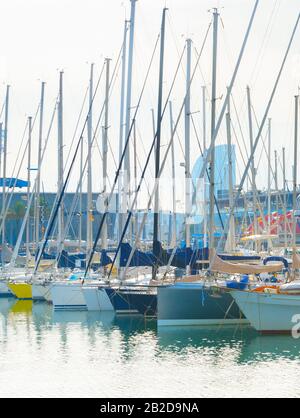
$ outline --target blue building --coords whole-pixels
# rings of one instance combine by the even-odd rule
[[[215,194],[217,198],[223,199],[228,197],[229,187],[229,162],[228,145],[226,144],[216,146],[215,151]],[[201,155],[197,160],[193,168],[192,173],[192,177],[194,185],[196,185],[200,175],[203,165],[203,159],[206,158],[206,153],[203,158]],[[232,169],[233,185],[236,185],[236,148],[234,144],[231,147]],[[209,196],[209,188],[210,187],[206,186],[206,193],[207,199]],[[210,182],[206,177],[206,183]]]

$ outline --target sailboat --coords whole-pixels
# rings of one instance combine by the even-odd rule
[[[249,320],[252,326],[259,332],[275,334],[280,333],[291,333],[299,321],[300,303],[300,282],[297,278],[297,272],[300,268],[300,257],[297,251],[296,238],[297,181],[298,157],[298,130],[299,108],[299,96],[295,96],[295,127],[293,181],[293,269],[294,275],[291,282],[275,288],[263,288],[259,291],[253,292],[247,291],[243,292],[235,291],[231,292],[232,296],[240,308]],[[299,14],[297,24],[300,18]]]

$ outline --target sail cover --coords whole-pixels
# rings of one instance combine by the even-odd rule
[[[164,250],[161,245],[161,242],[156,244],[160,247],[155,249],[156,254],[161,254],[158,258],[151,251],[145,252],[139,250],[135,250],[132,258],[129,267],[141,267],[159,265],[159,266],[168,265],[171,258],[171,266],[183,269],[190,265],[191,270],[201,269],[201,265],[197,264],[199,260],[208,260],[208,248],[195,250],[189,248],[177,249],[172,257],[173,250]],[[127,243],[122,243],[121,248],[120,267],[126,267],[128,261],[132,250],[132,247]]]
[[[250,265],[238,263],[232,263],[224,261],[218,256],[215,256],[212,260],[211,266],[210,268],[212,272],[220,273],[235,274],[251,274],[272,273],[280,272],[283,268],[283,263],[272,264],[268,265]]]

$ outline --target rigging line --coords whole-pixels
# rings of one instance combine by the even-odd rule
[[[253,185],[252,179],[252,175],[251,177],[249,172],[247,175],[247,179],[250,183],[253,189],[254,194],[257,198],[257,203],[260,214],[263,220],[264,226],[265,227],[267,226],[266,225],[263,214],[263,209],[258,192],[256,183],[255,181]],[[237,145],[240,152],[241,158],[244,165],[244,167],[246,167],[246,163],[243,152],[242,151],[240,143],[238,139],[236,131],[233,123],[232,122],[232,127],[234,136],[236,140]],[[239,117],[237,113],[237,109],[235,103],[235,101],[233,95],[231,95],[233,105],[235,110],[238,123],[242,137],[245,149],[246,149],[246,154],[247,156],[247,151],[245,141],[242,130]]]
[[[131,211],[129,212],[127,220],[123,230],[122,237],[127,229],[136,203],[138,194],[141,188],[146,171],[150,161],[150,157],[154,148],[156,141],[157,135],[157,131],[153,140],[150,152],[148,155],[143,174],[140,179],[140,182],[137,188],[131,207]],[[129,134],[128,135],[120,162],[119,168],[115,178],[114,187],[111,192],[110,199],[116,185],[123,162],[125,155],[126,149],[129,143],[131,133],[135,123],[138,110],[141,102],[142,96],[141,96],[137,107],[136,112],[131,125]],[[181,59],[178,65],[176,72],[165,107],[162,114],[161,119],[162,120],[166,111],[169,99],[177,78],[177,75],[179,71],[180,65],[184,55],[185,46],[182,53]],[[153,61],[160,37],[160,34],[157,39],[157,40],[153,54],[151,60],[146,79],[144,84],[143,91],[144,91]],[[101,231],[103,227],[105,219],[107,215],[107,207],[102,219],[98,233],[98,238],[94,241],[97,242],[100,236]],[[113,264],[111,269],[110,274],[115,263],[122,244],[122,240],[120,240]],[[85,276],[89,270],[92,254],[86,269]],[[135,241],[137,242],[138,237]]]
[[[279,83],[293,42],[299,24],[300,18],[300,13],[299,13],[291,36],[285,53],[278,73],[273,87],[271,95],[268,101],[266,109],[260,126],[259,131],[254,142],[252,151],[249,159],[244,173],[239,186],[235,200],[234,206],[236,205],[241,195],[245,180],[247,177],[248,172],[257,147],[267,118]],[[218,251],[225,237],[225,233],[223,233],[221,238],[218,244]],[[226,229],[226,233],[229,227],[229,223],[227,220]],[[231,218],[234,207],[232,207],[230,212]],[[212,262],[216,259],[214,255]]]
[[[129,213],[128,218],[132,217],[133,212],[137,199],[138,194],[141,188],[150,160],[152,152],[153,152],[156,141],[157,135],[157,131],[156,133],[145,164],[143,172],[141,176],[139,185],[138,185],[136,193]],[[132,259],[134,253],[137,247],[137,244],[141,236],[148,214],[151,205],[152,199],[152,194],[149,198],[150,204],[143,217],[143,221],[138,232],[136,239],[135,244],[131,251],[131,253],[127,262],[126,268],[126,272],[129,266]],[[171,94],[173,90],[181,65],[182,60],[186,49],[186,45],[185,45],[178,65],[175,74],[172,85],[169,92],[161,117],[161,122],[163,119],[170,100]],[[116,254],[114,262],[113,260],[112,269],[113,267],[116,260],[122,244],[122,240],[120,240],[118,248]],[[125,237],[127,227],[128,227],[127,221],[123,231]],[[160,261],[157,256],[153,254],[155,261]],[[156,179],[154,188],[156,191],[157,185],[157,181]],[[208,35],[208,31],[206,38],[203,43],[205,43]],[[111,269],[109,276],[109,278],[112,271]],[[183,108],[185,103],[186,98],[184,101]]]
[[[28,141],[25,147],[21,161],[19,164],[18,172],[16,173],[16,177],[13,186],[11,190],[8,189],[6,193],[5,194],[1,212],[2,222],[0,227],[0,231],[2,231],[3,227],[3,223],[7,216],[10,206],[12,199],[21,170],[26,154],[28,147]],[[27,129],[28,125],[28,121],[27,119],[21,143],[16,160],[13,171],[12,175],[12,179],[15,175],[15,172],[17,165],[18,160],[20,156],[23,143],[24,142]],[[33,131],[34,126],[39,110],[39,105],[33,122],[32,129]],[[6,205],[8,195],[9,197],[8,204]]]
[[[262,55],[264,44],[266,40],[268,34],[269,26],[270,28],[272,18],[275,11],[276,3],[271,14],[269,20],[266,30],[264,34],[260,52],[257,56],[256,62],[253,68],[252,73],[250,79],[250,83],[253,78],[260,59],[260,55]],[[225,46],[227,54],[229,57],[230,63],[232,60],[232,53],[228,43],[227,40],[225,29],[225,24],[223,27],[223,31]],[[245,95],[240,107],[240,113],[242,112],[246,102],[246,95]],[[258,75],[257,73],[256,79],[257,79]],[[242,91],[241,87],[239,89]],[[278,2],[278,0],[275,1]],[[278,14],[278,9],[277,12]],[[256,80],[255,82],[256,85]]]
[[[130,209],[126,223],[123,229],[122,236],[117,249],[109,274],[109,279],[111,274],[119,252],[129,224],[132,217],[137,198],[142,185],[150,160],[156,141],[157,135],[157,131],[153,140],[152,145],[148,154],[144,168],[140,178],[139,184],[136,191],[135,196]],[[182,54],[173,80],[172,85],[170,90],[162,113],[161,120],[163,120],[169,101],[170,97],[178,75],[180,67],[186,48],[186,46],[184,46]],[[142,228],[140,228],[138,232],[139,232],[136,238],[136,244],[140,238],[140,233]],[[130,261],[126,267],[127,269],[131,261],[131,260]],[[158,260],[158,259],[154,253],[154,257]]]
[[[263,220],[264,227],[266,227],[266,223],[263,214],[263,207],[262,207],[258,193],[256,182],[255,181],[253,185],[252,176],[251,177],[249,172],[247,175],[247,179],[250,183],[253,189],[254,194],[257,198],[258,209]],[[239,116],[237,110],[237,109],[233,95],[231,94],[232,101],[236,115],[242,138],[244,145],[247,158],[248,158],[248,153],[246,144],[241,125]],[[241,157],[245,167],[246,167],[246,162],[244,158],[244,154],[242,152],[239,141],[238,140],[235,129],[234,130],[234,126],[232,123],[234,135],[240,151]]]
[[[26,131],[26,130],[28,126],[28,121],[27,121],[23,134],[21,144],[19,148],[18,154],[15,162],[12,174],[12,177],[14,177],[15,172],[17,165],[21,150],[21,148],[25,139]],[[37,117],[40,108],[40,104],[39,104],[36,112],[34,118],[32,126],[32,133],[33,131]],[[21,163],[22,164],[23,162],[23,158]]]
[[[227,91],[226,98],[222,107],[216,127],[212,136],[211,143],[208,149],[207,156],[204,162],[201,173],[201,177],[203,177],[209,161],[211,160],[211,155],[213,151],[215,144],[221,125],[223,119],[228,105],[229,98],[235,82],[239,69],[246,47],[256,13],[259,4],[259,0],[256,0],[250,20],[245,34],[240,52],[238,56],[237,62],[235,68],[230,84]]]
[[[35,266],[34,273],[35,274],[39,266],[40,262],[48,241],[50,235],[54,226],[55,220],[64,195],[66,189],[69,182],[72,171],[73,166],[76,160],[77,154],[79,150],[83,136],[84,131],[85,131],[88,120],[89,115],[93,105],[95,98],[97,92],[100,84],[100,80],[103,73],[105,66],[104,62],[102,71],[100,76],[90,105],[88,111],[81,133],[81,134],[76,147],[66,178],[59,194],[57,194],[54,204],[44,237],[42,245],[39,251]],[[103,112],[104,105],[102,110]]]
[[[75,210],[79,202],[80,194],[79,192],[80,188],[80,183],[84,181],[86,179],[87,173],[83,171],[79,180],[76,192],[75,193],[70,210],[69,211],[65,229],[64,228],[63,235],[63,239],[64,241],[67,237],[71,228],[73,229],[72,220],[73,217],[76,212]],[[58,263],[61,257],[62,253],[62,250],[59,254],[58,252],[56,256],[55,262]],[[81,215],[79,216],[82,216],[82,212]]]
[[[77,121],[76,125],[72,139],[71,145],[70,145],[68,154],[66,159],[65,168],[65,170],[67,166],[71,155],[72,148],[76,138],[77,133],[81,119],[84,109],[87,98],[89,87],[87,87],[84,97],[82,105],[80,111]],[[57,99],[58,101],[58,98]]]
[[[21,242],[22,237],[24,232],[26,223],[27,223],[30,212],[30,208],[32,204],[34,195],[35,195],[36,185],[37,187],[38,174],[35,179],[34,186],[31,192],[30,200],[31,201],[27,202],[27,207],[26,211],[21,228],[19,232],[18,240],[13,253],[11,261],[12,266],[14,265],[19,249]],[[44,160],[44,158],[49,140],[56,113],[57,106],[55,102],[55,105],[47,137],[45,142],[44,147],[41,158],[41,167]]]
[[[17,182],[17,178],[16,177],[13,188],[11,192],[7,191],[5,194],[4,200],[2,204],[1,215],[1,221],[0,232],[2,232],[2,224],[7,215],[10,206],[11,200],[11,198],[9,201],[7,207],[6,204],[6,197],[8,193],[11,197],[14,191],[15,186]],[[19,147],[18,154],[16,160],[16,162],[19,158],[27,130],[28,126],[28,119],[26,119],[26,122],[22,138],[21,143]],[[19,171],[20,169],[20,165],[22,165],[25,157],[24,158],[25,153],[26,155],[27,145],[24,151],[22,159],[20,164],[19,165]],[[12,177],[13,177],[15,168],[14,168]],[[15,164],[16,167],[16,163]]]
[[[263,140],[262,154],[265,150],[265,153],[268,159],[268,162],[271,161],[271,156],[268,156],[268,153],[265,142],[266,142],[266,138],[264,142]],[[275,180],[275,171],[273,169],[272,164],[270,164],[271,172],[273,179],[271,180]],[[256,124],[257,124],[257,128],[258,126],[259,128],[258,121],[254,108],[252,107],[253,108],[253,112]]]
[[[197,140],[199,147],[202,158],[204,156],[200,142],[198,134],[196,128],[194,120],[193,115],[191,115],[192,124],[194,129]],[[219,206],[218,201],[215,195],[214,196],[215,206],[216,206],[220,222],[223,230],[224,230],[224,223],[222,218],[221,213]],[[208,169],[205,171],[209,181],[210,181],[210,177]],[[196,186],[193,185],[194,193],[197,192]],[[204,192],[205,194],[205,189]],[[195,193],[194,196],[195,198]]]
[[[105,65],[105,63],[104,62],[98,79],[96,87],[94,97],[93,95],[93,100],[92,104],[93,104],[95,99],[96,93],[98,91],[100,83],[101,83],[102,77],[104,73]],[[67,170],[67,164],[65,164],[64,170],[64,174]],[[86,126],[88,115],[85,120],[84,126]],[[89,112],[91,111],[92,107],[92,105],[89,105]],[[89,89],[87,89],[86,94],[86,98],[87,96],[87,94]],[[80,138],[84,136],[82,135],[84,134],[80,135]],[[70,148],[69,154],[71,154],[71,150]],[[68,155],[68,159],[69,161],[69,157]],[[77,147],[77,146],[76,146],[75,151]],[[84,132],[85,128],[83,131]],[[75,142],[74,139],[73,141]],[[78,145],[78,143],[76,144]],[[72,159],[71,161],[73,161]],[[74,157],[74,154],[73,155]]]
[[[160,34],[159,34],[156,41],[154,49],[146,76],[141,93],[139,98],[137,107],[136,107],[134,116],[125,142],[123,151],[120,160],[117,172],[116,172],[112,189],[106,203],[105,213],[103,214],[92,250],[87,264],[84,277],[86,277],[90,267],[92,259],[96,249],[97,244],[101,234],[104,223],[108,213],[108,208],[111,202],[112,197],[116,186],[118,181],[119,174],[120,174],[130,140],[131,135],[133,128],[144,93],[150,73],[160,38]]]
[[[186,92],[179,114],[175,125],[174,126],[173,132],[169,143],[162,163],[156,180],[155,185],[149,200],[147,210],[149,211],[155,194],[158,186],[158,179],[160,178],[165,166],[169,152],[174,141],[175,134],[178,128],[181,117],[184,110],[187,94],[189,92]],[[143,229],[147,219],[148,214],[146,210],[143,219],[139,229],[135,245],[133,247],[126,266],[124,274],[125,274],[134,254],[137,244],[137,239],[140,239]],[[199,62],[205,45],[207,40],[211,23],[208,28],[206,34],[199,57],[189,82],[188,90],[190,90],[193,81],[195,77],[198,62]],[[162,116],[162,119],[168,105],[172,90],[171,88]],[[156,136],[155,136],[150,152],[151,154],[155,146],[156,140]],[[176,73],[176,78],[179,71],[181,63],[179,63]],[[150,159],[150,154],[148,155],[148,164]],[[173,86],[175,83],[174,79]]]
[[[258,191],[255,183],[253,186],[255,196],[256,194],[257,200],[257,205],[260,212],[261,217],[264,218],[263,213],[263,207],[260,201],[260,196],[259,198]],[[246,162],[242,153],[241,147],[239,141],[238,141],[236,132],[233,124],[232,123],[232,127],[234,135],[236,139],[237,145],[239,149],[241,155],[242,161],[245,167],[246,167]],[[247,178],[251,185],[252,185],[252,178],[248,172]],[[264,220],[264,226],[266,226]]]
[[[256,85],[257,80],[259,72],[259,70],[257,73],[255,79],[254,77],[258,63],[260,60],[262,63],[262,58],[264,54],[264,49],[265,51],[268,43],[269,43],[271,35],[274,25],[275,21],[275,17],[279,10],[280,5],[279,0],[276,0],[273,7],[269,20],[268,25],[265,32],[259,53],[258,54],[257,59],[252,72],[250,80],[254,78],[253,87]]]
[[[79,141],[78,146],[76,153],[77,153],[81,144],[81,141],[83,141],[83,133],[85,130],[89,115],[91,110],[98,90],[102,76],[103,71],[102,71],[97,84],[92,101],[90,105],[89,111],[86,118],[85,124],[83,128],[81,137]],[[87,155],[84,165],[80,174],[80,179],[77,185],[76,193],[73,198],[72,207],[74,207],[70,214],[72,217],[72,212],[74,212],[76,206],[75,202],[78,196],[81,182],[88,163],[88,157]],[[93,137],[91,145],[94,146],[94,142],[97,141],[96,137],[102,118],[105,106],[104,102],[96,125],[95,131],[93,133]],[[112,77],[110,82],[110,86],[114,86],[114,83],[117,72],[118,64],[117,60]],[[62,238],[62,242],[66,237],[66,233],[68,233],[65,228]],[[58,259],[61,257],[62,251],[58,255]],[[104,70],[105,66],[105,61],[102,69]],[[73,161],[75,162],[76,156],[75,154]],[[72,164],[70,168],[72,170]]]
[[[268,156],[268,153],[265,142],[266,142],[266,139],[265,140],[263,143],[263,147],[262,151],[262,155],[264,150],[267,157],[273,179],[274,181],[275,179],[275,172],[273,169],[271,162],[271,156]],[[283,209],[285,203],[280,193],[278,193],[278,199],[281,206]],[[258,121],[256,116],[254,108],[253,107],[254,118],[255,116],[255,121],[257,124],[258,126]],[[290,233],[292,233],[292,230],[291,225],[289,225]],[[268,133],[267,135],[266,133],[266,138],[267,138]],[[280,159],[279,157],[279,161],[280,163]],[[279,192],[279,190],[276,191]]]

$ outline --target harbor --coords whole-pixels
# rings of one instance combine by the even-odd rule
[[[219,328],[201,329],[193,327],[157,329],[155,322],[145,323],[142,318],[117,318],[105,313],[99,314],[84,312],[53,312],[52,307],[44,303],[14,305],[0,299],[0,309],[5,318],[4,335],[0,348],[1,370],[1,397],[14,397],[16,392],[22,397],[47,397],[50,392],[53,397],[79,397],[128,398],[132,397],[175,398],[184,396],[182,391],[186,391],[189,397],[223,397],[226,392],[226,397],[290,397],[299,396],[298,386],[299,372],[299,341],[287,336],[261,336],[247,328]],[[30,374],[32,383],[24,386],[24,381]]]
[[[22,42],[6,50],[6,65],[1,67],[0,114],[0,397],[159,398],[298,397],[300,348],[300,217],[299,144],[300,128],[300,7],[295,0],[288,5],[281,0],[219,1],[206,0],[201,6],[194,0],[187,0],[184,8],[180,0],[161,1],[150,5],[141,0],[112,1],[109,5],[92,0],[74,5],[68,23],[66,3],[45,6],[49,16],[59,16],[57,33],[52,40],[46,28],[38,40],[32,28],[23,37],[36,41],[37,49],[22,71],[19,62]],[[35,16],[45,22],[43,7],[32,4],[29,8]],[[14,16],[14,6],[6,4],[8,20]],[[75,28],[79,20],[85,29],[81,38]],[[107,17],[101,26],[96,18],[97,13]],[[30,374],[29,385],[23,383]],[[45,52],[40,61],[35,58]]]

